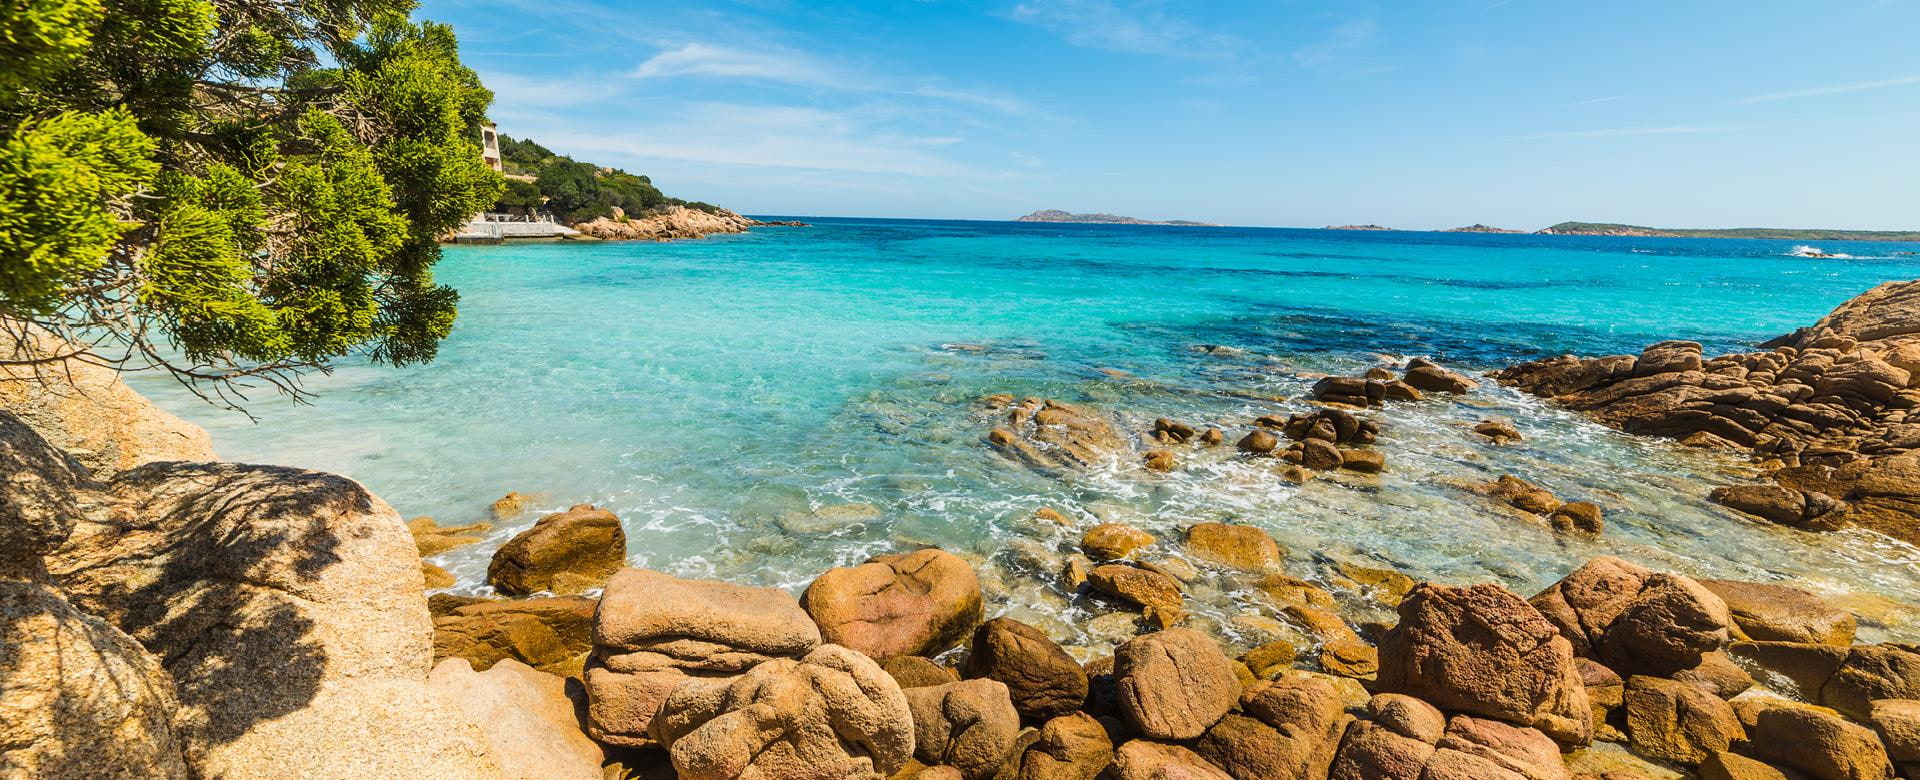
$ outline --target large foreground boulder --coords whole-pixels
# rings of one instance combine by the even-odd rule
[[[78,780],[97,778],[192,778],[186,754],[188,741],[175,726],[175,684],[154,658],[124,632],[80,612],[45,584],[0,580],[0,777]]]
[[[1752,755],[1772,763],[1796,769],[1817,780],[1883,780],[1894,776],[1892,764],[1885,747],[1872,729],[1849,721],[1823,708],[1778,699],[1756,698],[1735,702],[1735,710],[1746,730]]]
[[[485,734],[491,753],[509,780],[598,780],[606,757],[603,750],[585,735],[577,718],[575,702],[567,696],[565,680],[507,658],[478,673],[466,659],[454,658],[437,663],[428,680],[433,691],[450,702]]]
[[[1595,658],[1622,674],[1666,675],[1699,665],[1702,655],[1724,647],[1730,638],[1732,619],[1724,600],[1699,583],[1678,574],[1655,572],[1620,559],[1602,556],[1593,559],[1529,601],[1562,632],[1579,655]]]
[[[1529,604],[1497,584],[1451,587],[1425,583],[1415,587],[1399,607],[1399,622],[1380,642],[1377,690],[1414,696],[1449,710],[1477,714],[1539,729],[1563,743],[1584,744],[1591,739],[1592,715],[1571,645],[1552,624]]]
[[[1228,712],[1237,699],[1241,688],[1232,663],[1210,637],[1191,629],[1175,628],[1135,637],[1116,648],[1114,673],[1119,689],[1120,707],[1128,722],[1143,735],[1153,739],[1176,740],[1191,739],[1202,734]]]
[[[1077,711],[1086,700],[1089,688],[1088,677],[1081,665],[1036,627],[1002,616],[986,622],[975,632],[965,667],[968,676],[989,678],[1005,684],[1010,693],[1013,705],[1023,716],[1041,720]]]
[[[426,688],[432,638],[416,548],[398,514],[358,484],[340,476],[286,468],[217,463],[153,463],[122,473],[97,497],[104,509],[84,516],[62,547],[47,559],[48,569],[75,605],[125,631],[158,657],[178,686],[181,720],[196,742],[197,769],[205,776],[231,778],[306,776],[355,777],[438,776],[490,777],[498,772],[477,729]]]
[[[1569,776],[1555,742],[1537,730],[1461,715],[1449,719],[1427,702],[1403,695],[1378,694],[1369,701],[1359,720],[1347,729],[1329,773],[1330,780],[1564,780]]]
[[[664,700],[681,684],[697,678],[722,682],[768,661],[803,657],[821,643],[819,631],[792,596],[781,590],[677,578],[658,572],[629,568],[616,573],[607,584],[595,616],[594,651],[586,669],[585,683],[589,699],[589,734],[605,744],[642,748],[656,744],[652,723]]]
[[[1325,677],[1294,675],[1250,689],[1241,702],[1242,714],[1228,714],[1210,728],[1194,745],[1195,751],[1238,778],[1325,778],[1343,732],[1353,718],[1345,713],[1346,704],[1336,686]]]
[[[971,780],[989,776],[1007,756],[1020,732],[1020,716],[1009,697],[1008,687],[998,681],[981,678],[929,687],[912,688],[904,692],[914,727],[914,756],[926,764],[952,766]]]
[[[982,593],[973,567],[955,555],[936,549],[924,549],[908,553],[878,556],[857,567],[830,569],[817,578],[802,595],[801,605],[818,625],[825,641],[858,650],[876,659],[899,655],[933,655],[959,644],[979,623],[982,616]]]
[[[836,645],[821,645],[802,657],[768,660],[733,678],[691,678],[668,695],[652,722],[652,736],[668,750],[675,770],[683,780],[834,780],[889,777],[906,765],[915,750],[914,725],[903,691],[872,659]]]

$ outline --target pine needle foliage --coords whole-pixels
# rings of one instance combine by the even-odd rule
[[[430,361],[453,325],[459,296],[433,279],[440,237],[500,198],[505,182],[481,161],[478,138],[492,95],[459,59],[457,41],[446,26],[410,20],[412,0],[17,0],[0,4],[0,365],[56,366],[69,358],[167,372],[210,400],[234,406],[259,381],[301,398],[300,375],[359,355],[397,365]],[[75,347],[52,355],[33,347],[50,334]]]

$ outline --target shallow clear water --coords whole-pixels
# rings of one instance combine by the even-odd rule
[[[1183,527],[1207,519],[1259,524],[1288,547],[1292,573],[1317,578],[1331,559],[1393,566],[1421,579],[1501,582],[1530,595],[1591,555],[1607,553],[1701,575],[1791,580],[1844,600],[1867,617],[1866,636],[1919,638],[1920,553],[1864,531],[1815,536],[1746,521],[1704,502],[1709,487],[1752,477],[1741,460],[1617,434],[1488,383],[1468,397],[1396,405],[1381,413],[1389,472],[1377,478],[1335,477],[1297,486],[1223,451],[1187,453],[1171,476],[1126,467],[1067,481],[1020,468],[982,445],[991,420],[973,400],[993,391],[1080,401],[1119,413],[1136,436],[1158,415],[1243,429],[1255,415],[1304,411],[1306,404],[1252,399],[1302,396],[1315,372],[1357,372],[1387,356],[1424,355],[1477,371],[1554,353],[1621,353],[1667,337],[1702,340],[1711,352],[1733,350],[1811,322],[1843,300],[1883,280],[1920,277],[1914,245],[1819,243],[1856,259],[1805,259],[1785,242],[820,219],[818,226],[674,243],[543,244],[449,248],[439,274],[463,293],[459,324],[434,365],[399,370],[355,365],[309,383],[321,395],[311,407],[260,397],[252,407],[261,422],[207,408],[154,380],[138,387],[209,428],[223,457],[331,470],[359,479],[404,513],[456,524],[484,519],[488,502],[510,490],[539,494],[543,510],[590,501],[623,517],[635,566],[799,588],[820,570],[912,544],[931,543],[981,560],[994,605],[1075,637],[1102,607],[1063,599],[1047,570],[1097,518],[1126,519],[1158,533],[1172,558]],[[1598,541],[1569,541],[1506,516],[1461,486],[1511,472],[1607,509],[1607,533]],[[1260,611],[1236,577],[1208,573],[1192,585],[1198,619],[1237,640],[1254,641],[1226,618]],[[533,514],[439,560],[475,591],[494,546],[532,522]],[[1528,440],[1502,449],[1475,440],[1465,427],[1492,415],[1513,418]],[[1067,512],[1080,526],[1067,530],[1030,518],[1041,505]],[[807,513],[849,503],[874,505],[823,523]],[[1194,351],[1194,344],[1228,344],[1248,354],[1228,359]]]

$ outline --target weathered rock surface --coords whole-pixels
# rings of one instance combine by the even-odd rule
[[[1652,571],[1617,558],[1601,556],[1593,559],[1529,601],[1562,632],[1577,654],[1593,657],[1624,674],[1664,675],[1698,665],[1702,654],[1724,647],[1730,638],[1731,617],[1723,600],[1700,584],[1682,575]]]
[[[1019,754],[1010,758],[995,776],[995,780],[1093,780],[1114,761],[1115,750],[1105,727],[1095,717],[1083,712],[1072,712],[1046,721]]]
[[[1421,391],[1459,394],[1467,392],[1478,386],[1476,382],[1459,373],[1448,370],[1438,364],[1423,358],[1414,358],[1409,361],[1403,377],[1405,383]]]
[[[1140,548],[1153,544],[1157,539],[1147,532],[1123,523],[1102,523],[1088,530],[1082,537],[1081,548],[1089,557],[1098,560],[1117,560],[1124,559]]]
[[[1088,678],[1081,665],[1037,628],[1011,618],[1001,617],[985,622],[975,632],[965,666],[966,676],[989,678],[1003,683],[1007,687],[1014,708],[1024,717],[1042,720],[1067,714],[1080,708],[1088,695]]]
[[[915,751],[915,728],[905,694],[873,660],[846,648],[823,644],[800,658],[775,658],[729,678],[693,677],[671,691],[652,719],[651,734],[668,751],[677,775],[684,780],[839,780],[843,778],[887,778],[905,766]]]
[[[1880,736],[1888,751],[1890,759],[1899,764],[1920,764],[1920,700],[1904,699],[1881,699],[1873,702],[1868,721]]]
[[[0,776],[54,780],[79,780],[95,778],[192,778],[186,754],[189,741],[175,723],[175,684],[156,659],[124,632],[80,612],[45,584],[0,580]]]
[[[988,434],[988,443],[1003,455],[1037,469],[1050,472],[1082,471],[1122,460],[1130,460],[1131,446],[1118,432],[1110,418],[1090,408],[1058,401],[1029,398],[1007,411],[1006,423]]]
[[[1226,566],[1243,570],[1258,571],[1277,566],[1282,559],[1283,551],[1270,535],[1263,530],[1253,526],[1210,522],[1196,524],[1188,529],[1186,544],[1188,552],[1196,557]]]
[[[895,656],[877,660],[881,668],[894,678],[903,690],[908,688],[937,686],[960,681],[960,676],[956,671],[939,665],[929,659],[918,656]]]
[[[599,604],[594,627],[594,653],[588,664],[584,679],[589,701],[589,734],[601,743],[632,748],[655,745],[651,724],[663,701],[677,686],[696,678],[721,683],[761,663],[804,656],[821,643],[820,631],[792,596],[780,590],[684,579],[641,569],[623,569],[611,578]]]
[[[610,512],[582,503],[562,512],[540,518],[533,527],[515,536],[495,552],[488,569],[488,583],[506,595],[528,595],[544,591],[562,595],[577,594],[601,585],[625,564],[626,537],[617,517]]]
[[[1461,715],[1449,719],[1425,701],[1396,694],[1378,694],[1369,701],[1360,719],[1347,729],[1329,773],[1331,780],[1562,780],[1568,776],[1554,741],[1537,730]]]
[[[348,777],[491,776],[498,772],[478,731],[425,689],[431,658],[431,622],[422,596],[420,558],[398,514],[351,479],[295,469],[216,463],[153,463],[117,475],[100,499],[109,508],[81,519],[64,545],[47,560],[49,570],[76,606],[121,628],[157,656],[178,685],[182,722],[198,743],[195,769],[207,776],[234,778],[299,775]]]
[[[1853,614],[1831,605],[1810,591],[1779,584],[1706,579],[1698,582],[1720,597],[1726,603],[1740,638],[1761,641],[1813,642],[1845,647],[1852,644],[1857,628],[1857,620]]]
[[[1118,686],[1120,708],[1127,720],[1139,733],[1152,739],[1179,740],[1197,738],[1227,713],[1239,697],[1240,685],[1233,664],[1210,637],[1190,629],[1173,628],[1132,638],[1116,649],[1113,673]]]
[[[956,556],[938,549],[924,549],[908,553],[878,556],[859,566],[829,570],[816,579],[801,596],[801,605],[819,626],[824,640],[879,658],[901,655],[933,655],[959,644],[979,623],[982,616],[982,593],[972,566]]]
[[[1893,769],[1886,750],[1873,730],[1846,720],[1828,710],[1778,699],[1754,698],[1736,702],[1734,708],[1747,732],[1750,754],[1765,761],[1798,770],[1818,780],[1884,780],[1893,776]]]
[[[639,240],[658,241],[701,238],[707,235],[745,232],[748,228],[765,224],[725,209],[708,211],[674,205],[638,216],[602,217],[570,225],[576,230],[590,237],[605,240]]]
[[[433,619],[435,662],[449,658],[467,659],[473,669],[484,671],[503,659],[512,659],[545,672],[566,676],[580,676],[586,657],[592,649],[592,632],[597,600],[579,597],[554,597],[481,602],[456,607]]]
[[[1181,611],[1183,598],[1179,583],[1171,577],[1156,571],[1122,564],[1109,564],[1095,567],[1088,572],[1088,582],[1096,591],[1145,608],[1175,612]]]
[[[0,366],[0,409],[12,413],[46,439],[49,444],[80,461],[99,478],[106,479],[142,464],[168,461],[209,462],[218,460],[205,430],[157,407],[121,382],[118,371],[77,359],[35,366]],[[71,353],[73,347],[42,331],[29,344],[0,347],[0,360],[44,359]]]
[[[1540,729],[1561,742],[1585,745],[1592,735],[1592,715],[1571,645],[1558,629],[1530,605],[1502,587],[1490,584],[1459,588],[1424,583],[1415,587],[1399,607],[1399,622],[1380,642],[1377,690],[1415,696],[1446,709],[1482,715]]]
[[[1339,445],[1367,445],[1376,442],[1381,427],[1377,421],[1360,417],[1343,409],[1328,408],[1289,417],[1280,425],[1280,429],[1287,438],[1297,441],[1316,439]]]
[[[1211,764],[1194,752],[1181,746],[1136,738],[1123,744],[1116,750],[1111,772],[1113,780],[1235,780],[1231,776]]]
[[[1814,326],[1765,344],[1772,350],[1704,359],[1696,342],[1661,342],[1639,354],[1586,359],[1565,356],[1516,365],[1498,374],[1500,380],[1631,433],[1671,437],[1692,445],[1742,450],[1785,465],[1770,476],[1789,492],[1756,490],[1752,485],[1718,491],[1714,499],[1750,514],[1812,530],[1836,527],[1844,519],[1910,542],[1920,540],[1920,467],[1911,454],[1920,447],[1920,419],[1907,419],[1920,402],[1914,371],[1920,368],[1920,339],[1912,320],[1920,281],[1887,282],[1845,303]],[[1851,469],[1852,473],[1836,479],[1820,470]]]
[[[1194,743],[1195,751],[1236,778],[1300,778],[1325,777],[1341,737],[1351,719],[1338,690],[1323,677],[1289,676],[1250,690],[1240,703],[1244,714],[1227,714]]]
[[[1634,676],[1627,681],[1624,700],[1626,732],[1635,751],[1644,756],[1686,765],[1700,765],[1712,752],[1725,750],[1746,736],[1731,706],[1722,698],[1685,683],[1647,676]]]
[[[992,679],[971,679],[939,686],[907,689],[904,695],[912,716],[914,757],[928,765],[948,765],[958,769],[971,780],[990,776],[1007,756],[1020,732],[1020,716],[1014,707],[1006,685]]]
[[[599,780],[605,757],[603,750],[585,735],[577,718],[575,704],[566,694],[566,681],[558,676],[542,672],[510,659],[500,661],[484,672],[476,672],[466,659],[454,658],[436,663],[429,678],[429,689],[449,702],[484,733],[491,753],[505,777],[515,780]]]
[[[1920,699],[1920,654],[1893,644],[1859,645],[1843,648],[1821,644],[1778,642],[1745,642],[1731,645],[1729,654],[1789,678],[1802,698],[1864,721],[1871,717],[1873,701],[1883,699]]]

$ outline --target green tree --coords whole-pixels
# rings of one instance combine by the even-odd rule
[[[481,162],[477,139],[491,95],[462,63],[449,27],[409,20],[409,0],[19,0],[0,5],[0,343],[0,363],[51,366],[69,357],[167,372],[210,399],[231,403],[255,378],[298,396],[300,375],[357,354],[398,365],[431,360],[455,319],[457,294],[432,278],[440,236],[497,200],[503,180]],[[89,348],[87,356],[49,355],[33,346],[46,333]]]

